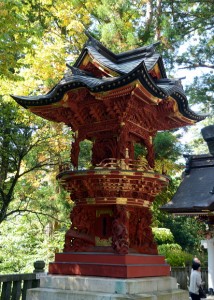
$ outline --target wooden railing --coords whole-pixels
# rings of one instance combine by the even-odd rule
[[[110,169],[115,169],[134,170],[145,171],[152,170],[148,163],[146,159],[137,160],[127,159],[126,159],[107,158],[103,160],[93,168],[96,169],[101,169],[105,168]],[[62,162],[59,166],[59,171],[61,172],[74,170],[74,168],[71,162],[67,161],[68,162]],[[86,162],[82,161],[81,161],[80,165],[85,166],[85,168],[78,167],[78,171],[80,169],[87,169],[86,164]]]
[[[33,273],[23,274],[14,274],[0,275],[0,299],[3,300],[26,300],[26,297],[27,289],[39,287],[40,283],[40,279],[39,278],[38,273],[44,273],[45,262],[41,261],[36,261],[34,264],[35,269],[34,269]]]

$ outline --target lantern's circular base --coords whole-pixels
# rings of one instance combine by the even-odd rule
[[[169,181],[168,177],[159,174],[152,171],[144,171],[105,169],[96,169],[92,170],[88,170],[78,171],[68,170],[60,173],[57,178],[65,189],[71,193],[71,199],[78,204],[86,204],[90,205],[95,204],[99,205],[116,204],[120,204],[136,206],[149,207],[155,196],[159,194],[163,188],[167,186]]]

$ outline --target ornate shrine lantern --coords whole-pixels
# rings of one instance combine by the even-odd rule
[[[18,103],[35,114],[43,118],[57,122],[63,122],[75,132],[71,150],[71,163],[74,168],[62,167],[57,179],[70,194],[75,205],[71,213],[71,226],[65,236],[65,243],[63,253],[56,254],[55,261],[49,265],[49,273],[54,274],[69,274],[103,276],[126,278],[154,276],[169,276],[170,267],[165,262],[164,257],[157,254],[157,248],[152,236],[150,207],[155,198],[168,183],[169,179],[164,175],[154,172],[154,160],[153,139],[158,130],[168,130],[192,124],[205,118],[191,111],[179,80],[167,79],[161,56],[155,52],[157,44],[143,47],[116,55],[106,48],[95,39],[90,36],[74,66],[69,68],[63,79],[46,95],[31,97],[24,97],[12,96]],[[92,166],[89,170],[78,170],[79,143],[86,139],[93,143],[91,160]],[[147,150],[146,159],[142,161],[134,158],[134,147],[136,143],[142,144]]]

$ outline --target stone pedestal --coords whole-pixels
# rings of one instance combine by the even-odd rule
[[[188,291],[178,289],[176,279],[171,277],[153,277],[134,279],[125,279],[105,278],[97,277],[75,276],[59,276],[49,275],[46,277],[41,278],[40,288],[30,289],[27,294],[27,300],[111,300],[115,299],[120,300],[124,299],[163,300],[184,300],[188,299]]]

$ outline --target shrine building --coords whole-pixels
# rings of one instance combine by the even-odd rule
[[[214,289],[214,125],[209,126],[205,127],[201,130],[202,135],[208,146],[210,154],[192,155],[183,155],[186,159],[186,166],[181,183],[171,201],[162,207],[161,209],[172,214],[182,216],[182,215],[187,216],[195,217],[198,221],[206,223],[206,231],[204,234],[204,239],[201,243],[208,251],[208,289],[213,295]]]

